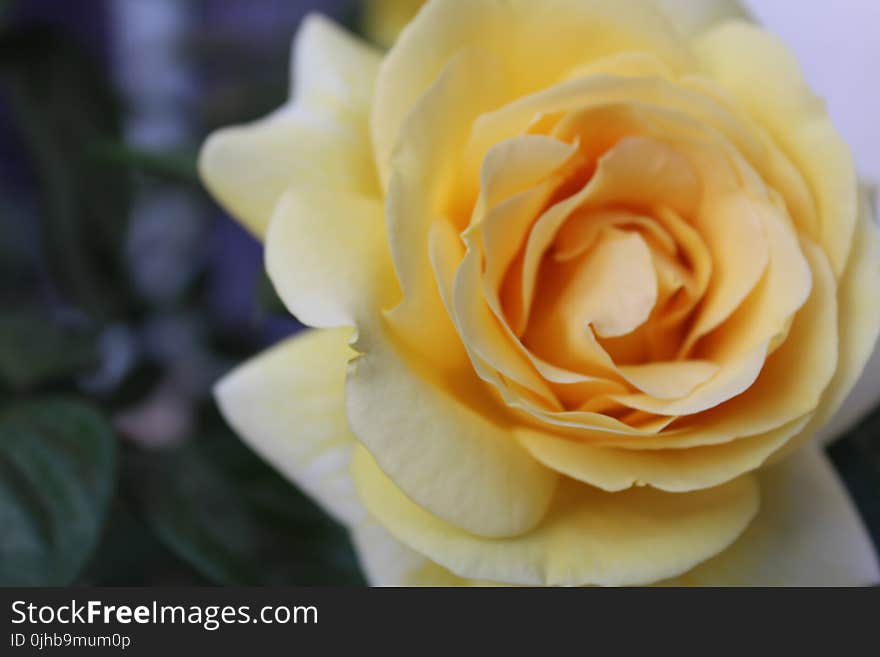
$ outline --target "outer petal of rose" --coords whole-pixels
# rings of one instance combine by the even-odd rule
[[[304,323],[316,327],[353,326],[356,322],[362,330],[364,324],[376,321],[382,308],[390,307],[400,296],[387,248],[382,205],[378,200],[335,192],[291,189],[281,197],[271,222],[266,241],[266,268],[280,296],[290,311]]]
[[[835,275],[839,278],[846,265],[858,213],[857,178],[851,153],[833,126],[824,105],[809,89],[791,52],[776,38],[758,28],[743,22],[730,22],[711,29],[697,39],[695,49],[708,75],[731,91],[803,173],[814,194],[819,210],[819,235],[810,236],[821,245],[828,255]]]
[[[515,440],[508,419],[501,413],[481,382],[473,375],[471,367],[452,384],[437,380],[437,372],[409,353],[386,332],[378,331],[366,337],[369,349],[350,365],[346,393],[347,413],[352,430],[374,456],[379,465],[414,502],[447,523],[478,536],[501,537],[516,535],[529,530],[541,521],[549,505],[557,483],[557,474],[537,462]]]
[[[468,586],[493,585],[459,577],[408,547],[396,539],[383,527],[368,515],[351,533],[352,538],[362,568],[370,585],[375,586]]]
[[[760,473],[762,500],[761,509],[746,531],[731,547],[679,577],[656,583],[662,586],[758,586],[777,585],[792,586],[877,584],[880,574],[870,541],[846,494],[824,456],[806,450],[786,461]],[[373,585],[478,586],[487,583],[459,577],[401,543],[368,516],[353,533],[363,566]]]
[[[687,449],[645,450],[627,450],[598,447],[529,429],[520,429],[516,436],[539,461],[563,474],[610,492],[620,491],[635,485],[648,485],[661,490],[679,493],[717,486],[756,469],[788,440],[799,433],[810,419],[806,416],[770,432],[718,445],[700,446]]]
[[[743,532],[759,506],[757,483],[748,475],[716,488],[684,494],[664,493],[645,487],[612,494],[569,480],[564,480],[544,521],[530,533],[500,541],[475,536],[440,520],[409,500],[378,468],[364,449],[358,449],[353,464],[355,484],[366,507],[396,538],[461,577],[526,585],[644,584],[680,574],[727,547]]]
[[[496,73],[497,64],[489,53],[472,49],[461,52],[450,61],[440,77],[421,100],[402,129],[405,136],[394,155],[393,172],[387,195],[387,220],[391,253],[404,296],[401,304],[390,313],[389,320],[399,332],[440,370],[458,367],[468,360],[452,321],[443,303],[430,261],[429,246],[432,225],[450,220],[448,204],[460,188],[457,184],[457,155],[474,118],[498,100],[503,77]]]
[[[839,410],[833,414],[830,421],[824,424],[815,436],[816,440],[823,445],[830,445],[851,429],[872,410],[877,407],[880,393],[880,350],[875,346],[871,356],[865,365],[858,382],[840,406]]]
[[[199,165],[201,176],[211,193],[257,237],[262,238],[276,203],[289,184],[311,184],[367,195],[379,194],[367,124],[374,84],[380,60],[377,53],[324,18],[312,15],[304,20],[294,45],[294,81],[291,101],[281,109],[251,124],[223,129],[211,135],[202,149]]]
[[[828,459],[815,446],[808,446],[783,461],[760,472],[761,509],[744,534],[727,550],[681,577],[663,583],[680,586],[849,586],[879,584],[880,580],[876,553],[857,513]]]
[[[875,347],[880,327],[880,305],[868,301],[880,298],[880,232],[872,219],[867,199],[863,199],[861,216],[856,230],[852,253],[846,270],[838,288],[839,322],[839,365],[817,411],[815,420],[806,428],[803,439],[807,439],[821,429],[818,438],[823,443],[830,442],[851,426],[875,404],[880,393],[880,352]],[[864,369],[863,378],[847,400],[849,394]]]
[[[748,19],[749,15],[737,0],[653,0],[661,10],[682,33],[689,36],[695,35],[722,21],[735,18]]]
[[[461,50],[476,46],[495,56],[504,69],[515,72],[503,101],[542,88],[576,66],[612,53],[637,50],[656,53],[677,71],[689,69],[691,56],[672,27],[655,8],[646,3],[613,3],[591,0],[508,0],[468,0],[435,0],[425,7],[403,33],[384,61],[377,84],[372,123],[374,146],[381,179],[387,183],[389,162],[403,124],[418,100],[454,56]]]
[[[284,196],[271,223],[267,244],[267,269],[283,301],[302,321],[317,326],[357,325],[358,333],[357,350],[365,353],[351,366],[346,397],[351,427],[403,489],[432,512],[477,534],[504,535],[525,531],[540,520],[552,495],[556,476],[531,458],[512,438],[504,424],[489,419],[493,403],[486,398],[486,408],[475,410],[466,406],[488,396],[466,362],[467,370],[454,373],[450,381],[429,380],[439,373],[434,367],[422,367],[416,355],[390,335],[380,313],[398,294],[385,240],[381,205],[374,200],[342,195],[291,190]],[[399,358],[399,350],[407,350],[406,358]]]
[[[222,379],[215,387],[215,395],[221,411],[228,422],[251,448],[307,493],[338,521],[350,526],[359,522],[365,514],[352,485],[349,467],[355,440],[348,427],[344,411],[344,384],[346,365],[354,353],[348,345],[351,329],[306,331],[284,341],[239,367]]]

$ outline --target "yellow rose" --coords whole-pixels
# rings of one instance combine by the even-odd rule
[[[838,480],[810,436],[833,414],[862,371],[880,327],[880,241],[860,197],[850,154],[783,44],[747,21],[728,2],[573,0],[436,0],[427,4],[384,57],[322,18],[307,18],[295,43],[292,102],[260,122],[215,133],[204,146],[200,168],[212,193],[265,243],[267,270],[288,308],[313,330],[288,340],[229,375],[216,389],[225,417],[248,443],[349,527],[371,582],[385,584],[637,585],[662,582],[697,584],[864,584],[878,579],[873,549]]]

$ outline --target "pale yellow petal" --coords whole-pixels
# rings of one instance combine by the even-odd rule
[[[769,243],[763,218],[764,206],[742,193],[718,199],[710,199],[704,205],[699,221],[699,229],[712,255],[713,273],[697,317],[682,347],[683,353],[687,353],[698,339],[720,326],[741,304],[754,289],[766,271],[769,260]]]
[[[731,19],[749,19],[749,15],[738,0],[652,0],[679,30],[686,36],[694,36],[720,22]]]
[[[536,304],[523,339],[524,344],[543,360],[570,371],[599,377],[614,376],[615,364],[597,341],[596,334],[614,335],[624,333],[641,324],[649,315],[656,300],[657,288],[656,277],[650,253],[642,238],[638,234],[614,231],[599,247],[585,254],[581,259],[565,263],[548,262],[535,296]]]
[[[368,510],[394,537],[461,577],[524,585],[612,585],[645,584],[686,572],[700,562],[722,551],[740,535],[759,508],[758,489],[751,476],[742,477],[722,486],[686,494],[663,493],[646,487],[610,494],[572,480],[564,480],[544,521],[532,531],[506,541],[479,537],[459,529],[424,510],[403,494],[381,471],[366,451],[358,448],[352,468],[358,492]]]
[[[818,431],[820,442],[828,442],[838,436],[855,422],[876,403],[880,389],[877,384],[880,367],[880,352],[876,351],[877,336],[880,331],[880,305],[876,301],[880,296],[880,235],[867,203],[867,199],[863,199],[862,213],[856,229],[854,244],[849,263],[838,288],[839,317],[838,321],[839,341],[839,362],[834,375],[821,401],[814,420],[805,430],[802,440],[807,440]],[[848,395],[864,371],[864,377],[848,400]],[[867,366],[873,350],[874,356]]]
[[[810,297],[795,317],[785,341],[767,358],[760,375],[745,392],[725,403],[697,415],[661,436],[644,436],[635,441],[631,439],[621,440],[612,436],[601,439],[597,443],[632,449],[682,448],[726,442],[741,437],[764,433],[815,411],[836,370],[838,349],[836,283],[827,259],[818,247],[804,240],[802,247],[812,270],[813,285]],[[647,410],[670,410],[658,401],[649,403],[642,399]]]
[[[480,258],[475,249],[469,249],[456,273],[453,296],[453,312],[463,341],[467,348],[507,377],[532,391],[547,403],[559,406],[548,385],[523,352],[515,337],[509,333],[493,314],[484,297],[480,277]]]
[[[495,146],[488,152],[482,164],[480,175],[480,199],[475,215],[479,218],[485,211],[493,208],[504,200],[533,188],[562,167],[577,152],[577,143],[571,144],[543,135],[523,135],[506,140]]]
[[[701,349],[722,361],[732,354],[740,353],[768,340],[775,341],[784,338],[789,321],[808,299],[812,286],[812,272],[796,235],[786,217],[769,205],[752,202],[751,206],[761,218],[767,241],[769,262],[763,278],[748,297],[724,324],[703,342]]]
[[[842,438],[880,405],[880,350],[875,347],[855,384],[838,409],[824,425],[817,423],[815,427],[808,427],[805,434],[815,430],[813,436],[820,445],[829,445]],[[828,395],[832,394],[830,385]]]
[[[708,75],[732,92],[753,118],[767,130],[771,137],[804,175],[818,206],[820,223],[818,234],[810,236],[821,245],[828,255],[835,275],[839,278],[846,266],[858,213],[857,180],[851,153],[833,126],[823,102],[809,90],[794,56],[777,38],[752,25],[742,22],[727,22],[706,32],[696,41],[696,51]]]
[[[597,447],[528,429],[518,430],[518,438],[539,461],[565,475],[610,492],[620,491],[635,486],[647,485],[665,491],[680,493],[717,486],[758,468],[789,439],[803,429],[810,417],[805,417],[768,433],[722,444],[682,449],[654,450],[627,450]]]
[[[672,80],[675,76],[668,65],[652,53],[636,51],[614,53],[570,70],[563,78],[564,81],[592,75],[604,75],[634,77],[658,77]]]
[[[222,379],[215,387],[215,395],[220,409],[227,421],[253,450],[309,495],[339,522],[353,527],[365,515],[353,487],[349,467],[355,442],[346,420],[344,398],[346,364],[355,355],[348,345],[351,329],[305,331],[284,341],[239,367]]]
[[[761,510],[743,535],[724,552],[682,576],[663,584],[678,586],[859,586],[880,584],[876,552],[856,510],[828,459],[814,447],[809,446],[759,474],[761,493]]]
[[[295,43],[294,53],[296,76],[291,102],[267,117],[248,125],[225,128],[212,134],[202,148],[199,163],[200,174],[208,189],[223,206],[260,239],[264,236],[270,217],[280,196],[291,185],[312,186],[366,195],[377,195],[378,188],[367,123],[373,88],[379,65],[379,56],[372,50],[325,19],[313,15],[304,21]]]
[[[372,131],[377,163],[383,180],[387,183],[391,155],[400,137],[403,124],[417,102],[454,56],[461,51],[476,46],[494,56],[497,69],[484,76],[485,84],[511,73],[504,95],[495,105],[545,87],[574,67],[613,53],[637,50],[654,53],[677,71],[685,71],[691,65],[689,52],[674,29],[656,9],[644,3],[613,3],[600,0],[467,0],[435,0],[427,5],[403,33],[383,63],[377,85],[376,101],[372,117]]]
[[[266,245],[266,267],[273,284],[290,311],[304,323],[316,327],[351,326],[357,324],[362,330],[366,324],[376,322],[382,309],[390,307],[399,299],[399,290],[395,279],[387,245],[382,204],[375,199],[325,191],[303,191],[293,188],[283,196],[272,218]]]
[[[558,310],[570,331],[585,331],[591,325],[598,336],[607,338],[626,335],[644,323],[652,311],[657,299],[657,280],[649,248],[640,235],[630,232],[610,230],[600,240],[594,251],[589,253],[558,301]]]
[[[351,533],[354,546],[368,583],[372,586],[388,586],[392,587],[413,586],[427,586],[450,587],[492,585],[458,577],[397,540],[383,527],[371,517],[367,516]]]
[[[553,258],[558,261],[564,261],[580,255],[592,247],[602,232],[609,228],[636,228],[652,244],[659,246],[661,250],[669,254],[676,254],[678,247],[674,239],[661,223],[648,216],[626,210],[612,209],[608,210],[585,211],[575,214],[557,233],[553,246]]]
[[[763,343],[751,351],[723,365],[715,375],[685,396],[677,399],[669,400],[660,399],[644,394],[610,395],[612,400],[637,410],[664,415],[692,415],[708,410],[732,399],[750,388],[759,377],[767,355],[768,343]]]
[[[556,486],[557,475],[535,461],[515,440],[509,422],[468,365],[469,371],[452,384],[439,380],[435,368],[423,366],[412,353],[401,354],[385,334],[367,335],[368,351],[353,362],[349,370],[346,398],[349,421],[353,431],[374,456],[381,467],[414,501],[449,523],[480,536],[510,536],[529,530],[542,519]],[[459,399],[450,395],[451,389],[462,395]]]
[[[698,386],[706,382],[719,371],[719,365],[713,362],[705,360],[681,360],[677,361],[659,361],[636,365],[628,365],[619,366],[618,370],[624,378],[643,392],[658,399],[673,399],[683,397],[689,394]]]
[[[491,59],[479,51],[469,50],[458,54],[414,110],[403,128],[405,136],[394,156],[394,173],[389,185],[386,209],[390,250],[403,292],[403,300],[388,316],[397,331],[413,348],[432,360],[437,369],[459,366],[468,359],[454,326],[444,306],[430,262],[429,244],[432,224],[450,220],[448,203],[456,194],[457,152],[466,138],[473,118],[485,109],[498,94],[499,79],[493,76]]]

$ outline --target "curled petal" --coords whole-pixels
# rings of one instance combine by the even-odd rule
[[[744,534],[728,549],[681,577],[664,583],[675,586],[860,586],[880,584],[880,571],[871,541],[832,465],[824,454],[811,446],[760,473],[761,509]]]
[[[377,463],[412,500],[448,523],[479,536],[499,537],[516,535],[529,530],[540,522],[550,502],[557,480],[556,474],[535,461],[514,439],[509,425],[473,376],[461,375],[451,384],[437,380],[435,371],[421,366],[412,353],[400,354],[401,349],[386,333],[367,336],[370,349],[352,363],[347,381],[346,402],[351,429],[375,457]]]
[[[366,125],[380,58],[372,49],[322,17],[310,16],[303,23],[294,45],[295,74],[291,102],[267,117],[248,125],[226,128],[212,134],[201,150],[199,164],[201,177],[212,194],[258,238],[263,238],[276,203],[289,185],[310,185],[373,197],[379,192]]]
[[[792,54],[778,39],[754,26],[740,22],[723,23],[705,33],[696,41],[696,52],[709,76],[731,91],[748,111],[751,117],[764,127],[804,176],[818,205],[819,217],[818,233],[809,237],[821,245],[827,253],[836,276],[840,277],[846,265],[858,213],[858,182],[851,153],[833,126],[823,102],[810,91]]]
[[[722,551],[739,536],[759,509],[758,487],[749,475],[719,487],[686,494],[666,493],[643,487],[612,494],[564,479],[544,521],[529,533],[501,541],[473,535],[433,516],[406,497],[376,465],[365,450],[358,450],[352,465],[357,489],[369,512],[399,540],[460,577],[528,585],[632,585],[645,584],[686,572],[698,563]]]
[[[388,252],[381,203],[373,199],[344,194],[291,189],[282,198],[273,216],[266,246],[266,267],[273,284],[290,311],[304,323],[316,327],[356,326],[363,330],[367,324],[376,324],[381,309],[391,307],[400,295]]]
[[[538,4],[532,0],[470,0],[464,3],[453,0],[435,0],[426,6],[404,32],[383,63],[377,85],[377,94],[372,117],[372,136],[382,180],[388,182],[390,159],[404,124],[413,108],[447,63],[461,51],[476,46],[488,53],[500,64],[483,83],[491,83],[492,78],[507,71],[515,72],[498,104],[545,87],[549,81],[559,79],[571,69],[606,55],[636,50],[654,53],[676,70],[683,71],[692,66],[691,56],[672,27],[656,9],[645,3],[614,3],[592,0],[546,0]]]
[[[363,508],[353,488],[349,470],[355,439],[350,430],[345,415],[344,393],[346,364],[355,354],[348,345],[351,329],[308,330],[279,344],[241,366],[223,378],[215,387],[215,395],[221,411],[228,422],[251,448],[307,493],[339,522],[352,526],[360,522],[364,515]]]

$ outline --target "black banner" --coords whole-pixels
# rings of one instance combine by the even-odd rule
[[[635,650],[713,652],[720,648],[756,651],[770,638],[784,638],[787,651],[797,646],[858,653],[857,646],[875,645],[872,635],[880,608],[880,589],[843,590],[747,589],[706,590],[592,589],[485,589],[161,588],[108,588],[0,589],[4,630],[0,640],[0,655],[71,654],[170,655],[215,652],[219,654],[341,654],[345,651],[435,653],[469,654],[482,646],[535,650],[543,654],[573,650],[586,653],[600,648],[626,652]]]

